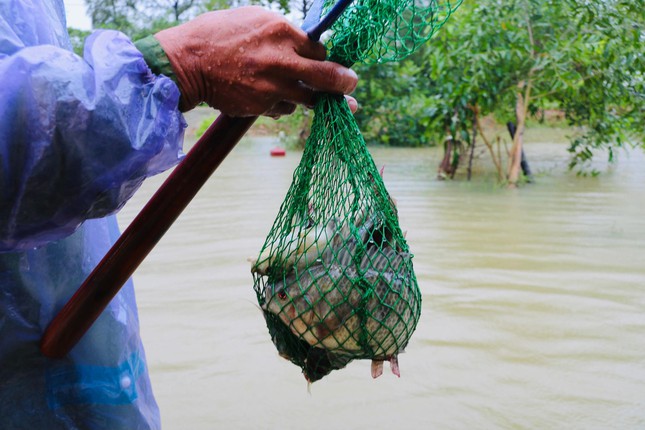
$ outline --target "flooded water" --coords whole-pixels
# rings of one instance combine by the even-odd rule
[[[567,429],[645,429],[645,157],[639,151],[627,156],[600,178],[579,178],[566,170],[566,151],[563,145],[537,142],[526,147],[538,182],[512,191],[489,182],[437,181],[435,176],[440,154],[430,149],[373,149],[377,165],[385,165],[385,183],[398,202],[401,227],[406,230],[423,299],[422,318],[405,353],[400,356],[401,379],[390,374],[386,363],[384,375],[373,381],[369,361],[356,361],[311,386],[310,393],[299,368],[278,356],[255,300],[248,258],[258,253],[287,190],[301,153],[292,151],[282,158],[268,157],[274,142],[266,138],[242,141],[134,275],[150,372],[165,429]],[[125,226],[163,179],[151,178],[122,212],[121,221]]]

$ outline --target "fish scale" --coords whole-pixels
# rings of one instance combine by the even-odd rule
[[[374,223],[368,222],[358,230],[358,234],[350,235],[347,241],[330,240],[324,253],[336,259],[325,257],[318,263],[303,271],[296,271],[268,289],[265,310],[276,314],[293,332],[313,346],[320,344],[329,350],[342,353],[363,351],[375,357],[385,359],[396,352],[397,343],[393,339],[403,331],[394,327],[410,316],[410,311],[395,308],[397,304],[407,305],[405,301],[397,300],[398,295],[389,291],[402,291],[404,283],[410,280],[399,273],[407,261],[411,268],[410,253],[398,252],[388,246],[379,248],[369,241]],[[354,262],[357,254],[362,255],[358,269]],[[339,232],[337,237],[344,237],[343,233]],[[341,247],[335,250],[333,245]]]

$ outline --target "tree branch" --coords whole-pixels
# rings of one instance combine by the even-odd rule
[[[478,131],[489,151],[491,155],[492,160],[496,168],[498,175],[498,180],[502,181],[503,173],[501,163],[498,159],[495,153],[493,146],[487,138],[483,130],[480,119],[479,114],[479,109],[477,105],[471,108],[473,111],[475,119],[476,127]]]

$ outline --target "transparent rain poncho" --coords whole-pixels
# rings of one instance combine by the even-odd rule
[[[145,357],[139,336],[139,326],[133,288],[128,282],[73,351],[63,360],[50,360],[41,355],[38,346],[43,331],[120,234],[113,216],[146,177],[169,168],[179,161],[185,124],[178,108],[179,90],[169,78],[152,75],[141,54],[127,37],[116,31],[96,31],[86,42],[84,59],[73,54],[66,30],[63,1],[0,0],[0,428],[59,429],[140,429],[160,427],[158,409],[151,392]]]

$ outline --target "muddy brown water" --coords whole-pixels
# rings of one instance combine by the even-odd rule
[[[532,141],[526,149],[538,182],[513,191],[498,187],[490,180],[440,182],[434,176],[441,155],[434,149],[371,149],[378,166],[385,164],[385,183],[398,202],[401,226],[406,231],[423,299],[422,319],[405,353],[400,356],[401,379],[386,371],[379,379],[371,380],[369,361],[357,361],[308,387],[298,368],[277,355],[255,300],[247,257],[257,255],[284,197],[301,154],[290,150],[285,158],[268,156],[276,141],[260,137],[240,143],[134,275],[147,360],[165,429],[568,429],[645,429],[645,156],[637,151],[625,155],[599,178],[580,178],[567,170],[565,145]],[[162,176],[148,180],[119,216],[125,226],[161,183]]]

